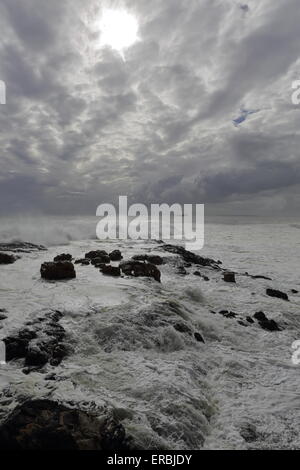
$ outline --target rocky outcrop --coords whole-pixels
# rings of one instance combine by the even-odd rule
[[[150,263],[158,266],[159,265],[163,265],[164,263],[164,262],[163,258],[157,255],[149,255],[145,254],[143,255],[136,255],[132,257],[133,260],[138,261],[147,261]]]
[[[14,359],[24,359],[24,365],[30,368],[40,368],[49,363],[54,366],[59,365],[62,360],[67,354],[67,348],[63,341],[65,337],[65,329],[59,324],[62,314],[57,311],[51,313],[46,317],[32,322],[19,332],[4,339],[6,347],[6,359],[8,362]],[[24,372],[30,372],[30,369]]]
[[[121,269],[124,274],[137,277],[150,277],[154,278],[157,282],[161,282],[161,273],[158,268],[154,265],[146,262],[144,263],[137,261],[127,261],[121,263],[120,266]]]
[[[101,264],[109,264],[111,261],[109,256],[107,255],[101,255],[103,256],[99,256],[95,258],[92,258],[91,260],[91,264],[96,267],[100,267]]]
[[[6,253],[2,252],[0,252],[0,264],[12,264],[16,262],[17,258],[17,257],[11,254]]]
[[[282,292],[278,290],[272,289],[270,289],[270,288],[266,290],[266,294],[271,297],[273,297],[281,299],[288,301],[289,299],[287,294]]]
[[[133,450],[132,440],[128,437],[122,424],[110,413],[103,416],[72,408],[51,400],[30,400],[17,407],[0,427],[0,450],[96,450],[100,451]]]
[[[212,259],[199,256],[194,253],[187,250],[183,247],[174,245],[166,245],[159,246],[159,250],[163,250],[167,252],[175,254],[181,256],[186,262],[194,264],[198,264],[198,265],[211,267],[215,269],[220,269],[219,263],[220,265],[221,263],[220,261],[216,261]]]
[[[112,262],[113,261],[121,261],[123,258],[122,254],[120,250],[115,250],[113,251],[109,254],[109,257]]]
[[[54,262],[65,261],[72,261],[72,255],[70,254],[61,254],[59,255],[54,258]]]
[[[58,262],[47,262],[42,264],[40,272],[43,279],[48,280],[65,280],[72,279],[76,278],[76,274],[74,266],[72,262],[66,261],[60,261]]]

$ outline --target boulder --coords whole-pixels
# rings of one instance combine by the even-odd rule
[[[281,299],[288,301],[289,299],[287,294],[282,292],[278,290],[272,289],[270,289],[270,288],[266,290],[266,294],[271,297],[273,297]]]
[[[17,257],[11,254],[0,252],[0,264],[13,264],[17,259]]]
[[[273,320],[268,319],[264,313],[264,312],[259,311],[261,312],[256,312],[254,315],[254,317],[258,322],[262,329],[269,331],[281,331],[281,330],[276,322]]]
[[[99,256],[95,258],[93,258],[91,259],[91,263],[93,266],[97,267],[101,264],[109,264],[111,261],[110,257],[107,255],[101,255],[103,256]]]
[[[231,272],[224,272],[223,277],[224,281],[230,283],[236,283],[235,277],[235,273]]]
[[[98,250],[94,251],[90,251],[89,253],[85,254],[85,258],[89,259],[100,258],[104,256],[108,256],[108,253],[106,251],[102,250]]]
[[[296,294],[300,293],[299,292],[299,291],[295,289],[291,289],[291,293]]]
[[[0,426],[0,450],[71,450],[126,451],[133,449],[132,440],[128,437],[122,424],[110,413],[103,416],[72,408],[51,400],[29,400],[16,408]]]
[[[123,257],[120,250],[115,250],[113,251],[109,254],[109,257],[112,262],[113,261],[120,261],[124,258]]]
[[[142,255],[136,255],[132,257],[133,260],[138,261],[147,261],[152,264],[157,265],[163,265],[164,263],[164,261],[162,257],[157,255],[149,255],[146,254]]]
[[[194,336],[196,340],[196,341],[200,342],[205,343],[205,342],[202,336],[199,332],[195,332],[194,335]]]
[[[161,273],[158,268],[154,265],[150,263],[144,263],[137,261],[127,261],[122,263],[121,262],[120,267],[123,273],[127,275],[131,275],[137,277],[150,277],[154,278],[157,282],[160,282],[161,278]]]
[[[54,258],[54,262],[65,261],[72,261],[72,255],[70,254],[61,254],[59,255]]]
[[[63,280],[72,279],[76,278],[76,274],[73,263],[66,261],[61,261],[57,262],[47,262],[42,264],[41,269],[41,278],[48,280]]]
[[[101,267],[100,271],[105,275],[114,276],[112,277],[117,277],[121,276],[121,271],[120,267],[114,267],[109,265],[105,265]]]

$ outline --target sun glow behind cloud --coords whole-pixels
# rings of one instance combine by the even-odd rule
[[[109,46],[119,52],[124,59],[124,51],[127,49],[139,40],[138,33],[139,26],[136,18],[131,14],[124,10],[105,9],[99,21],[98,25],[101,32],[100,41],[100,46]]]

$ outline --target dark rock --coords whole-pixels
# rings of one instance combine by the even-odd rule
[[[273,320],[269,320],[263,312],[257,312],[254,314],[254,318],[258,320],[259,324],[260,325],[262,329],[269,331],[281,331],[281,330],[277,323]]]
[[[79,259],[75,261],[75,264],[81,264],[82,266],[86,266],[90,265],[90,259],[86,258],[84,259]]]
[[[112,251],[109,255],[110,260],[113,261],[121,261],[123,258],[120,250],[116,250]]]
[[[29,346],[28,350],[26,354],[25,365],[28,366],[33,366],[42,367],[48,362],[49,358],[49,357],[46,352],[43,351],[36,345],[32,346]]]
[[[8,318],[5,314],[0,312],[0,321],[6,320]]]
[[[56,402],[48,400],[34,400],[28,401],[17,407],[0,427],[0,450],[95,450],[112,451],[133,450],[132,440],[126,436],[125,429],[119,421],[111,415],[103,416],[101,421],[97,415],[76,409],[72,409]]]
[[[234,283],[236,282],[235,277],[235,273],[231,272],[224,272],[223,277],[224,281],[230,283]]]
[[[194,335],[194,336],[196,340],[196,341],[200,342],[205,343],[205,342],[202,336],[199,332],[195,332]]]
[[[146,254],[142,255],[136,255],[132,257],[133,260],[138,261],[147,261],[152,264],[157,265],[163,265],[164,263],[164,262],[163,258],[157,255],[149,255]]]
[[[164,244],[166,245],[162,245],[159,249],[171,253],[176,254],[182,257],[186,262],[194,264],[198,264],[202,266],[207,266],[211,267],[215,269],[220,269],[218,262],[214,260],[209,258],[205,258],[198,255],[185,249],[184,247],[174,245],[170,245]]]
[[[242,326],[247,327],[247,326],[242,320],[238,320],[238,324],[240,324]]]
[[[199,271],[195,271],[193,274],[196,276],[201,277],[201,273]]]
[[[72,255],[70,254],[61,254],[59,255],[54,258],[54,262],[65,261],[72,261]]]
[[[291,289],[291,293],[296,294],[300,293],[299,292],[299,291],[295,289]]]
[[[42,264],[41,269],[41,278],[48,280],[61,280],[72,279],[76,278],[76,274],[73,263],[67,261],[62,262],[47,262]]]
[[[266,290],[266,294],[271,297],[273,297],[281,299],[288,301],[289,299],[287,294],[282,292],[278,290],[272,289],[270,289],[270,288]]]
[[[266,321],[267,319],[266,314],[265,316],[264,312],[260,311],[261,312],[257,312],[253,315],[256,320],[261,321]]]
[[[246,319],[247,322],[253,324],[254,322],[254,320],[249,316],[247,316]]]
[[[108,253],[106,251],[102,250],[95,250],[97,251],[92,251],[86,254],[85,253],[85,258],[89,259],[100,258],[104,256],[108,256]]]
[[[154,265],[150,263],[143,263],[136,261],[126,261],[128,262],[123,262],[119,265],[123,273],[127,275],[131,275],[137,277],[141,276],[142,277],[150,277],[154,278],[157,282],[160,282],[161,278],[161,273],[158,268]]]
[[[14,264],[17,259],[17,257],[11,254],[0,252],[0,264]]]
[[[253,279],[260,279],[267,280],[271,281],[272,279],[266,276],[260,275],[251,275],[253,276],[249,276]]]
[[[173,325],[173,326],[175,330],[181,333],[187,333],[191,335],[192,334],[192,330],[191,329],[189,326],[182,322],[178,322]]]
[[[91,259],[91,263],[93,266],[97,267],[101,264],[109,264],[111,261],[110,257],[107,255],[101,255],[103,256],[99,256],[95,258],[93,258]]]
[[[120,267],[107,266],[105,265],[101,268],[101,272],[105,275],[107,275],[117,277],[121,276],[121,271]]]
[[[6,346],[6,360],[9,361],[16,359],[24,358],[26,355],[29,341],[22,339],[18,337],[8,337],[3,340]]]

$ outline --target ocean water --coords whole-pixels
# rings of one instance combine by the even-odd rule
[[[51,310],[60,310],[65,314],[62,321],[72,353],[56,368],[47,366],[45,371],[24,375],[19,361],[0,366],[0,419],[4,419],[19,402],[32,397],[46,397],[88,408],[110,407],[115,410],[125,427],[142,449],[300,449],[300,367],[292,363],[292,343],[300,338],[300,294],[291,294],[291,289],[300,290],[299,262],[300,222],[292,219],[228,218],[207,219],[205,227],[205,247],[199,254],[221,260],[224,267],[238,272],[236,285],[224,283],[220,272],[207,268],[188,267],[188,276],[177,275],[174,255],[159,251],[159,245],[153,241],[117,241],[101,242],[95,238],[97,218],[49,218],[1,219],[0,241],[25,241],[45,244],[49,251],[24,253],[16,264],[0,267],[0,307],[7,310],[7,319],[0,322],[0,339],[23,327],[25,322]],[[39,270],[42,262],[52,260],[55,255],[66,252],[78,258],[93,249],[120,249],[126,260],[137,254],[154,252],[169,259],[161,268],[162,284],[146,278],[112,278],[104,276],[94,267],[76,266],[77,278],[68,282],[50,283],[41,280]],[[245,318],[263,310],[268,317],[278,322],[283,331],[277,332],[264,331],[258,324],[247,324]],[[265,292],[269,286],[289,294],[289,302],[267,296]],[[190,332],[200,332],[206,343],[198,343],[192,335],[174,328],[177,324],[184,325]],[[238,313],[238,318],[225,318],[219,314],[220,309]],[[272,281],[245,276],[244,272],[270,277]],[[210,278],[207,282],[192,273],[197,269]],[[44,378],[49,372],[55,372],[57,380],[49,382]]]

